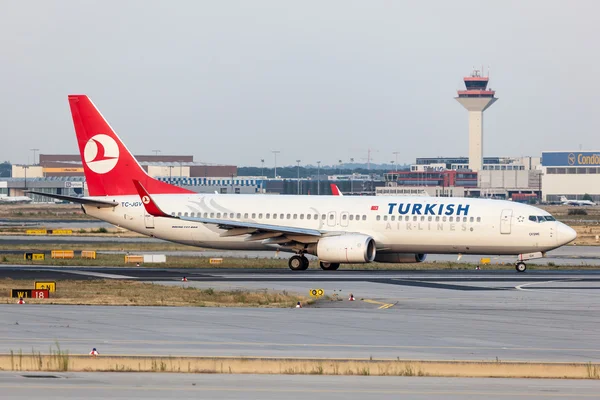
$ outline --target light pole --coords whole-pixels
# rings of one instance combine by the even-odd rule
[[[297,164],[297,194],[300,195],[300,174],[299,169],[301,160],[296,160]]]
[[[33,165],[37,165],[36,160],[36,153],[40,150],[36,148],[32,149],[30,149],[33,153]]]
[[[272,151],[272,152],[274,155],[274,178],[277,179],[277,154],[281,152],[279,151]]]
[[[353,183],[354,173],[352,169],[350,177],[351,187],[351,192],[353,195]],[[350,158],[350,162],[353,163],[354,163],[354,158]]]
[[[264,164],[265,160],[263,159],[261,159],[261,177],[265,176],[264,175]]]
[[[152,150],[155,154],[155,156],[159,156],[157,155],[162,151],[160,150]]]
[[[395,155],[395,162],[397,166],[398,164],[398,154],[401,153],[397,151],[395,152],[391,153]]]
[[[317,189],[318,193],[316,194],[320,195],[320,169],[321,161],[317,161],[318,167],[318,185]]]

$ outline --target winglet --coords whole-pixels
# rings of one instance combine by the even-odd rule
[[[165,217],[172,218],[174,217],[163,212],[156,204],[150,195],[141,183],[137,180],[133,180],[133,184],[137,190],[141,200],[145,208],[147,213],[153,216],[160,217]]]
[[[336,184],[331,183],[330,186],[332,193],[332,195],[337,196],[343,196],[343,195],[339,189]]]

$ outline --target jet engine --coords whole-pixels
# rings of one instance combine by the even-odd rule
[[[378,253],[375,258],[375,262],[390,263],[420,263],[426,260],[426,254],[399,253]]]
[[[331,263],[368,263],[374,261],[376,254],[376,245],[374,239],[368,235],[356,234],[345,234],[343,235],[326,237],[322,238],[315,244],[310,245],[308,249],[309,253],[317,256],[321,261]]]

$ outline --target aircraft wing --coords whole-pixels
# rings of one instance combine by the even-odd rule
[[[161,210],[144,187],[138,180],[133,180],[134,184],[138,191],[143,205],[148,213],[156,217],[161,217],[193,222],[197,222],[216,225],[223,229],[229,230],[220,236],[227,236],[252,235],[246,240],[260,240],[272,238],[285,235],[294,236],[309,236],[317,238],[323,236],[324,232],[313,229],[300,228],[250,222],[236,221],[221,219],[194,217],[176,216],[168,214]]]

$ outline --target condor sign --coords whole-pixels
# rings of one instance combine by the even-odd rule
[[[600,151],[592,152],[584,152],[578,151],[576,152],[546,152],[542,153],[542,165],[546,167],[558,167],[587,166],[600,166]]]

